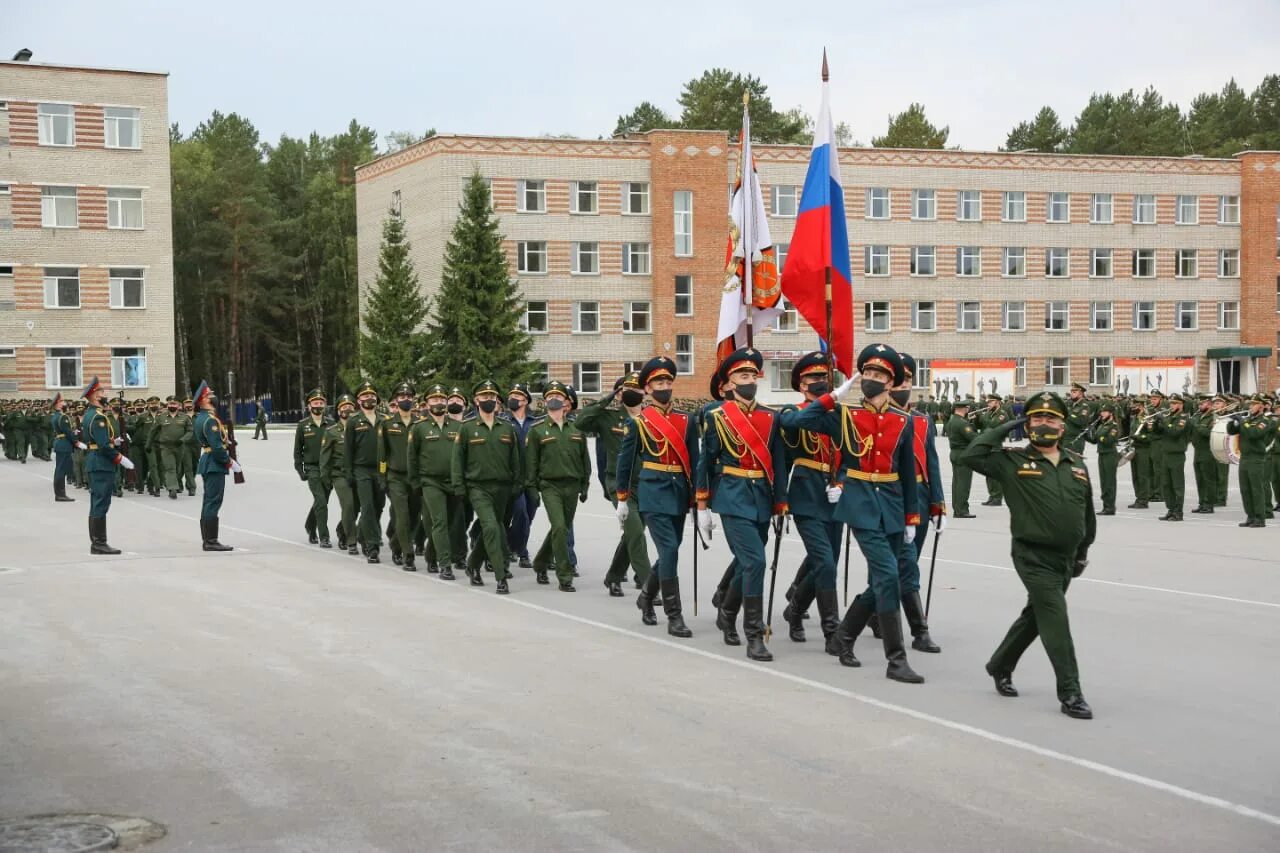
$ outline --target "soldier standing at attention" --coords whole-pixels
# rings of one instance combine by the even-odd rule
[[[1121,436],[1120,427],[1114,417],[1114,410],[1109,403],[1104,402],[1100,407],[1097,421],[1088,432],[1086,437],[1088,441],[1097,445],[1101,500],[1103,505],[1100,515],[1108,516],[1115,515],[1117,484],[1118,458],[1117,444]]]
[[[95,376],[86,388],[83,396],[88,402],[82,423],[82,435],[88,439],[86,467],[90,482],[90,503],[88,521],[92,555],[116,555],[121,551],[111,547],[107,542],[106,517],[113,497],[116,465],[132,471],[134,464],[118,451],[120,440],[106,412],[108,393]]]
[[[55,437],[53,447],[55,462],[53,485],[56,502],[73,502],[74,500],[66,495],[66,479],[71,467],[71,457],[72,451],[78,441],[75,430],[70,418],[65,412],[66,402],[60,393],[55,396],[52,404],[53,412],[50,419]]]
[[[467,495],[480,526],[480,540],[468,559],[466,572],[473,586],[483,586],[483,562],[486,555],[494,569],[497,583],[496,592],[502,595],[509,593],[506,553],[506,533],[503,523],[503,514],[509,502],[512,488],[522,483],[521,456],[514,427],[505,419],[499,419],[496,415],[499,400],[498,387],[493,380],[484,380],[473,388],[473,397],[478,413],[477,418],[461,423],[452,463],[451,477],[455,490]]]
[[[944,426],[944,434],[948,440],[952,482],[952,517],[957,518],[972,518],[977,517],[969,511],[969,498],[971,489],[973,470],[959,461],[965,448],[973,441],[977,433],[969,417],[974,401],[969,397],[955,402],[951,415]]]
[[[225,490],[226,474],[240,472],[241,468],[238,462],[232,459],[226,445],[226,431],[216,413],[216,399],[208,384],[202,381],[193,398],[197,411],[195,431],[202,450],[198,470],[203,480],[203,495],[200,522],[204,550],[217,552],[232,551],[232,547],[219,542],[219,516]]]
[[[258,400],[256,404],[255,429],[253,439],[257,441],[260,436],[262,440],[268,440],[268,433],[267,429],[268,417],[265,406],[261,400]]]
[[[370,382],[366,381],[357,389],[356,398],[360,410],[347,419],[345,439],[345,476],[352,491],[356,495],[359,512],[358,532],[349,532],[359,543],[368,563],[375,564],[380,562],[379,553],[381,542],[381,515],[386,497],[378,471],[379,456],[377,434],[382,417],[376,410],[379,399],[376,391]]]
[[[1199,401],[1198,411],[1192,418],[1191,442],[1193,450],[1193,469],[1196,485],[1198,506],[1191,512],[1199,514],[1213,514],[1218,490],[1218,464],[1212,453],[1211,445],[1213,428],[1216,418],[1211,408],[1213,402],[1207,397],[1202,397]]]
[[[987,407],[978,417],[978,429],[980,433],[997,429],[1009,420],[1008,415],[1001,406],[1001,397],[997,394],[988,394],[986,398]],[[1001,506],[1003,502],[1003,496],[1002,487],[998,479],[987,477],[986,484],[989,498],[983,502],[983,506]]]
[[[1074,452],[1083,455],[1084,446],[1088,428],[1094,417],[1094,411],[1092,405],[1085,399],[1086,387],[1080,383],[1076,382],[1071,384],[1068,402],[1068,414],[1065,425],[1063,445]]]
[[[325,418],[326,399],[322,390],[316,387],[307,396],[308,416],[301,420],[296,428],[293,452],[295,470],[302,481],[307,482],[312,500],[308,518],[315,525],[314,529],[309,528],[309,540],[311,544],[319,543],[320,547],[327,549],[332,547],[328,523],[328,508],[330,491],[329,480],[320,463],[320,455],[324,436],[330,425]]]
[[[185,452],[184,444],[188,435],[194,432],[192,421],[181,410],[181,405],[175,395],[170,395],[166,400],[166,411],[157,418],[154,428],[155,438],[165,486],[171,499],[175,499],[182,484],[179,477],[181,455]]]
[[[339,397],[336,409],[338,417],[337,422],[326,427],[321,439],[319,466],[326,489],[331,488],[337,493],[340,509],[340,520],[336,528],[339,549],[345,550],[349,547],[349,554],[358,555],[356,527],[357,507],[356,499],[345,473],[345,430],[348,419],[356,410],[355,402],[347,393]]]
[[[391,547],[393,563],[402,567],[404,571],[416,571],[414,541],[414,529],[421,512],[416,491],[411,484],[409,473],[409,458],[413,454],[412,437],[418,419],[414,410],[415,390],[410,383],[404,382],[396,388],[393,398],[394,409],[390,415],[380,423],[377,438],[379,472],[385,479],[391,506],[391,529],[388,535]]]
[[[1002,480],[1009,502],[1013,565],[1028,594],[1028,603],[986,665],[1000,696],[1017,697],[1011,676],[1022,654],[1039,635],[1055,672],[1062,713],[1078,719],[1091,719],[1093,715],[1082,694],[1068,618],[1065,594],[1072,578],[1080,575],[1087,565],[1087,554],[1096,532],[1092,486],[1082,457],[1059,445],[1068,411],[1059,395],[1046,391],[1030,396],[1025,407],[1030,446],[1003,449],[1003,438],[1021,422],[1017,420],[985,433],[963,453],[963,461],[981,473]]]
[[[561,592],[574,592],[573,580],[574,572],[570,557],[569,542],[577,504],[587,500],[592,468],[585,435],[566,416],[569,400],[568,389],[561,382],[554,381],[547,383],[542,396],[549,416],[533,426],[528,433],[525,450],[525,489],[538,491],[546,511],[550,530],[547,534]],[[532,565],[539,584],[547,584],[546,546],[540,550]]]
[[[1130,436],[1135,454],[1131,462],[1131,476],[1135,493],[1135,501],[1127,507],[1133,509],[1148,509],[1153,490],[1152,477],[1152,462],[1151,447],[1154,440],[1154,435],[1147,422],[1148,413],[1145,402],[1136,401],[1136,407],[1130,420]]]
[[[1251,528],[1263,528],[1269,505],[1267,501],[1267,447],[1277,434],[1276,423],[1265,415],[1266,398],[1258,393],[1249,399],[1247,415],[1243,411],[1233,414],[1227,426],[1228,434],[1239,436],[1240,461],[1239,466],[1239,484],[1246,520],[1237,526]]]
[[[1151,439],[1148,446],[1148,453],[1151,490],[1150,500],[1159,502],[1164,500],[1163,489],[1164,466],[1163,459],[1164,448],[1159,435],[1154,431],[1154,417],[1144,432],[1151,434]],[[1152,391],[1149,395],[1150,405],[1147,412],[1148,416],[1161,416],[1166,410],[1165,403],[1166,399],[1165,395],[1157,389]]]
[[[1169,397],[1169,408],[1155,419],[1153,426],[1161,452],[1161,489],[1168,512],[1159,520],[1183,522],[1185,491],[1185,471],[1186,453],[1193,427],[1191,420],[1183,411],[1185,398],[1176,394]]]
[[[670,635],[685,638],[692,637],[692,632],[684,622],[678,574],[679,554],[687,514],[693,503],[699,448],[697,425],[693,414],[672,408],[673,385],[676,372],[676,363],[666,356],[656,356],[648,361],[640,371],[639,382],[653,402],[629,423],[620,447],[617,472],[616,515],[624,529],[630,515],[633,475],[637,469],[635,492],[636,504],[646,528],[658,551],[658,566],[645,582],[637,600],[644,625],[657,625],[653,602],[660,589]]]
[[[439,572],[441,579],[451,580],[455,578],[453,567],[461,562],[463,554],[454,552],[450,524],[453,514],[462,514],[461,501],[452,488],[452,460],[460,424],[447,415],[447,391],[442,384],[434,384],[428,390],[426,396],[427,412],[413,428],[409,458],[409,477],[411,486],[420,493],[422,523],[429,538],[428,553],[434,553],[438,566],[428,562],[428,572]]]

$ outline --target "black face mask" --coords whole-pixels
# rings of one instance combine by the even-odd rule
[[[508,409],[513,411],[519,409],[523,404],[523,399],[515,396],[507,398],[506,403]]]
[[[172,414],[176,414],[178,411],[178,407],[176,406],[170,406],[169,408],[168,406],[168,411]]]
[[[733,391],[736,397],[748,402],[754,401],[758,388],[757,384],[753,383],[751,384],[743,384],[735,385]]]
[[[861,391],[864,398],[871,399],[877,397],[885,391],[887,387],[886,383],[876,380],[863,378],[860,382]]]
[[[464,405],[460,403],[448,403],[446,407],[447,411],[452,414],[461,414],[464,410]]]
[[[360,405],[362,409],[370,410],[374,409],[376,405],[376,399],[365,399],[360,401]]]
[[[623,389],[621,396],[622,403],[626,406],[631,407],[638,406],[643,402],[644,396],[643,392],[633,389]]]
[[[890,392],[891,398],[899,408],[906,408],[909,402],[910,390],[895,390]]]
[[[1037,447],[1050,447],[1057,443],[1062,437],[1062,429],[1059,427],[1054,427],[1047,424],[1038,424],[1029,427],[1027,431],[1030,442]]]
[[[312,415],[317,417],[322,415],[324,411],[324,407],[311,407],[310,411]]]
[[[650,394],[654,401],[660,405],[665,405],[670,402],[672,395],[672,389],[661,389],[659,390],[655,390]]]
[[[553,399],[547,400],[545,404],[546,408],[550,411],[558,411],[563,409],[565,405],[565,401],[554,397]]]
[[[346,420],[351,413],[351,409],[344,409],[339,412],[338,416],[342,420]]]
[[[478,402],[478,408],[485,413],[493,413],[497,407],[497,400],[487,399]]]
[[[446,413],[447,406],[444,404],[432,404],[428,406],[430,414],[437,416],[440,416]],[[461,408],[459,405],[459,411]]]
[[[410,411],[413,406],[413,401],[408,399],[402,399],[397,401],[397,407],[402,411]]]
[[[816,397],[819,397],[829,392],[830,388],[829,384],[824,381],[810,383],[807,389],[808,393]]]

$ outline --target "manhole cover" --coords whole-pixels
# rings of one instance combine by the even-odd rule
[[[114,829],[102,824],[54,817],[48,818],[22,819],[0,822],[0,853],[85,853],[115,848],[119,841]]]

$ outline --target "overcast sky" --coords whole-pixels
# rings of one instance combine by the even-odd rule
[[[380,133],[436,127],[441,133],[609,135],[618,117],[646,98],[678,116],[677,96],[684,82],[715,65],[755,74],[767,84],[775,107],[818,110],[820,50],[830,50],[834,118],[848,123],[862,143],[884,132],[888,114],[919,100],[934,123],[951,127],[950,144],[988,150],[1002,144],[1010,127],[1048,103],[1068,122],[1095,92],[1152,86],[1183,107],[1200,91],[1218,89],[1232,75],[1249,92],[1266,73],[1280,73],[1280,0],[1222,0],[1209,4],[1184,0],[1081,0],[1051,4],[1029,0],[787,3],[739,0],[632,3],[483,0],[479,2],[332,2],[328,0],[222,0],[199,4],[177,0],[0,0],[0,49],[7,57],[26,46],[37,61],[168,71],[170,117],[188,131],[215,110],[244,114],[269,142],[281,135],[339,131],[353,117]]]

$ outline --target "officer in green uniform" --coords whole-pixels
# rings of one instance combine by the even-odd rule
[[[1261,528],[1266,526],[1265,518],[1269,507],[1267,495],[1268,487],[1267,473],[1268,447],[1277,436],[1277,424],[1265,415],[1266,398],[1259,394],[1249,398],[1247,413],[1239,412],[1232,415],[1227,427],[1228,434],[1239,436],[1240,461],[1239,466],[1239,485],[1246,518],[1239,527]]]
[[[29,447],[28,427],[25,401],[20,401],[11,413],[8,419],[6,433],[6,448],[12,448],[13,454],[10,458],[26,464]]]
[[[1214,458],[1218,468],[1217,491],[1212,505],[1216,508],[1226,507],[1231,472],[1229,463],[1219,462]],[[1217,418],[1227,417],[1226,410],[1228,406],[1228,400],[1222,395],[1218,395],[1211,401],[1211,410]]]
[[[188,436],[194,434],[193,422],[181,409],[181,404],[175,396],[170,395],[166,400],[166,411],[157,417],[153,429],[165,486],[171,499],[176,499],[178,491],[182,485],[179,475],[181,458],[185,453],[185,443]]]
[[[391,509],[391,527],[388,536],[391,547],[393,563],[402,567],[404,571],[415,571],[414,528],[421,514],[417,491],[412,484],[409,471],[409,460],[413,453],[412,437],[418,418],[414,411],[415,389],[405,381],[394,390],[392,413],[380,422],[377,436],[379,473],[385,478]]]
[[[55,502],[73,502],[74,500],[66,495],[66,480],[71,464],[71,453],[78,440],[72,421],[65,411],[66,402],[60,393],[55,396],[52,404],[53,412],[50,419],[55,438],[53,448],[55,459],[55,465],[53,483]]]
[[[975,403],[971,398],[966,397],[955,402],[951,409],[951,414],[944,427],[944,434],[948,441],[952,483],[952,517],[957,518],[972,518],[977,517],[969,511],[969,501],[973,470],[959,461],[963,452],[976,437],[977,432],[969,415]]]
[[[199,459],[200,451],[199,444],[194,433],[194,422],[195,416],[193,400],[188,396],[183,402],[183,412],[190,420],[192,424],[192,429],[184,438],[179,456],[179,480],[180,488],[185,486],[188,496],[194,496],[196,492],[195,474]]]
[[[1155,413],[1150,412],[1146,403],[1139,401],[1130,420],[1130,436],[1134,452],[1131,474],[1135,495],[1135,501],[1127,507],[1133,509],[1146,509],[1153,498],[1155,487],[1153,483],[1154,475],[1152,449],[1155,438],[1151,425]]]
[[[1193,427],[1191,419],[1184,411],[1185,402],[1182,396],[1176,394],[1168,397],[1168,405],[1154,420],[1152,426],[1160,450],[1161,470],[1161,489],[1168,512],[1159,519],[1166,521],[1182,521],[1185,496],[1185,472],[1186,454]]]
[[[1151,489],[1150,501],[1160,502],[1164,500],[1163,488],[1164,484],[1163,475],[1164,465],[1163,460],[1164,448],[1159,436],[1154,430],[1155,417],[1151,419],[1146,431],[1152,433],[1152,439],[1149,445],[1149,465]],[[1167,410],[1166,395],[1158,389],[1149,394],[1148,416],[1158,417]]]
[[[339,397],[337,408],[338,422],[326,426],[321,438],[321,446],[318,466],[320,470],[324,487],[337,493],[340,509],[340,521],[336,528],[339,549],[347,550],[353,555],[358,555],[356,528],[357,501],[345,474],[345,459],[346,455],[345,432],[348,419],[356,410],[355,402],[348,393]]]
[[[267,429],[268,417],[266,409],[262,401],[258,400],[256,405],[255,428],[253,439],[258,440],[260,436],[262,440],[268,440],[268,433]]]
[[[1115,411],[1111,403],[1103,402],[1098,409],[1098,418],[1087,432],[1086,439],[1098,447],[1098,461],[1102,509],[1099,514],[1108,516],[1115,515],[1116,508],[1117,478],[1119,459],[1117,447],[1121,434],[1120,426],[1115,419]]]
[[[441,579],[453,581],[455,565],[460,567],[463,554],[454,552],[449,525],[454,514],[462,515],[461,499],[454,491],[452,483],[452,460],[460,424],[448,416],[447,403],[448,392],[444,385],[436,383],[426,393],[427,412],[413,428],[408,465],[410,484],[420,495],[422,523],[428,535],[428,572],[439,572]]]
[[[293,451],[294,467],[301,480],[307,483],[311,497],[311,505],[304,527],[308,530],[310,543],[326,549],[333,547],[329,536],[328,513],[330,490],[329,480],[320,463],[320,456],[324,435],[331,425],[324,415],[327,403],[323,390],[316,388],[309,392],[306,399],[308,414],[297,424]]]
[[[157,433],[157,428],[162,413],[161,399],[157,396],[153,396],[148,399],[148,411],[150,415],[150,419],[146,426],[146,434],[145,448],[147,464],[146,482],[148,493],[155,497],[160,497],[163,480],[163,470],[160,458],[160,451]]]
[[[111,419],[105,414],[108,394],[95,376],[86,388],[83,396],[89,403],[82,420],[82,436],[88,439],[86,443],[88,455],[86,466],[90,481],[90,501],[88,523],[91,545],[90,553],[94,555],[117,555],[121,550],[110,547],[107,541],[106,518],[114,491],[115,466],[122,466],[127,470],[133,469],[133,463],[118,451],[120,439],[113,429]]]
[[[377,411],[378,395],[371,383],[367,381],[357,388],[356,396],[358,411],[349,417],[346,424],[345,443],[345,476],[352,491],[356,495],[359,514],[358,532],[348,532],[359,544],[369,563],[380,563],[379,553],[381,542],[381,516],[385,501],[385,493],[379,471],[378,429],[384,417]]]
[[[238,473],[241,469],[239,463],[231,458],[228,448],[225,428],[216,413],[216,398],[207,383],[202,381],[193,398],[197,413],[194,429],[201,449],[198,471],[203,481],[203,493],[200,523],[203,550],[215,552],[232,551],[232,547],[219,542],[220,510],[224,496],[227,473]]]
[[[1267,512],[1265,517],[1269,519],[1274,517],[1274,511],[1280,511],[1280,436],[1270,444],[1268,465],[1270,486],[1267,497]],[[1278,435],[1280,435],[1280,414],[1277,410],[1280,406],[1280,401],[1273,401],[1271,408],[1271,418],[1273,423],[1277,423]]]
[[[465,489],[452,484],[452,459],[450,465],[450,485],[457,503],[450,505],[449,520],[449,536],[451,549],[456,569],[464,570],[468,552],[467,529],[475,516]],[[468,398],[461,388],[455,384],[450,389],[446,405],[446,412],[449,419],[460,425],[465,421],[472,420],[477,416],[475,412],[468,412]],[[455,505],[459,508],[458,512],[452,511]]]
[[[1030,445],[1004,449],[1003,437],[1017,427],[1021,419],[984,433],[966,449],[961,459],[980,473],[1002,480],[1009,502],[1013,565],[1028,594],[1028,603],[986,665],[1000,696],[1018,696],[1011,677],[1022,654],[1039,635],[1054,669],[1062,712],[1076,719],[1092,719],[1092,711],[1083,698],[1064,596],[1072,578],[1079,576],[1087,565],[1087,553],[1096,533],[1092,486],[1083,458],[1059,444],[1069,409],[1057,394],[1046,391],[1028,397],[1025,412]]]
[[[1192,418],[1191,442],[1193,450],[1193,470],[1195,478],[1198,506],[1191,512],[1199,514],[1213,514],[1218,492],[1218,480],[1219,472],[1217,460],[1212,454],[1211,443],[1213,427],[1217,419],[1212,410],[1212,400],[1206,396],[1199,400],[1198,411]]]
[[[984,433],[998,429],[1009,421],[1009,415],[1002,405],[1002,399],[999,394],[987,394],[986,399],[986,409],[977,416],[979,433]],[[989,498],[983,502],[983,506],[1001,506],[1003,502],[1003,494],[1001,482],[998,478],[989,476],[985,479]]]
[[[135,419],[133,427],[130,431],[131,441],[131,449],[136,458],[135,485],[138,494],[150,493],[148,447],[151,428],[154,423],[154,415],[150,410],[150,401],[145,399],[140,401],[139,412]]]
[[[1080,383],[1076,382],[1071,384],[1067,401],[1068,411],[1062,444],[1076,453],[1083,455],[1088,429],[1095,416],[1094,407],[1085,397],[1086,387]]]
[[[539,493],[550,527],[547,537],[551,548],[540,548],[532,564],[539,584],[547,584],[547,567],[548,550],[554,558],[560,592],[574,592],[573,568],[569,552],[569,540],[577,504],[586,502],[591,474],[591,463],[585,434],[566,418],[569,401],[568,388],[562,383],[553,380],[544,387],[543,400],[548,417],[534,425],[527,434],[524,457],[524,488]]]
[[[475,384],[472,397],[478,411],[477,418],[461,423],[452,462],[451,478],[456,491],[466,494],[480,526],[480,540],[467,561],[467,573],[473,586],[483,586],[483,563],[486,557],[496,572],[497,594],[509,594],[504,516],[513,488],[523,483],[521,455],[515,428],[508,422],[496,418],[499,397],[497,384],[490,378]]]

